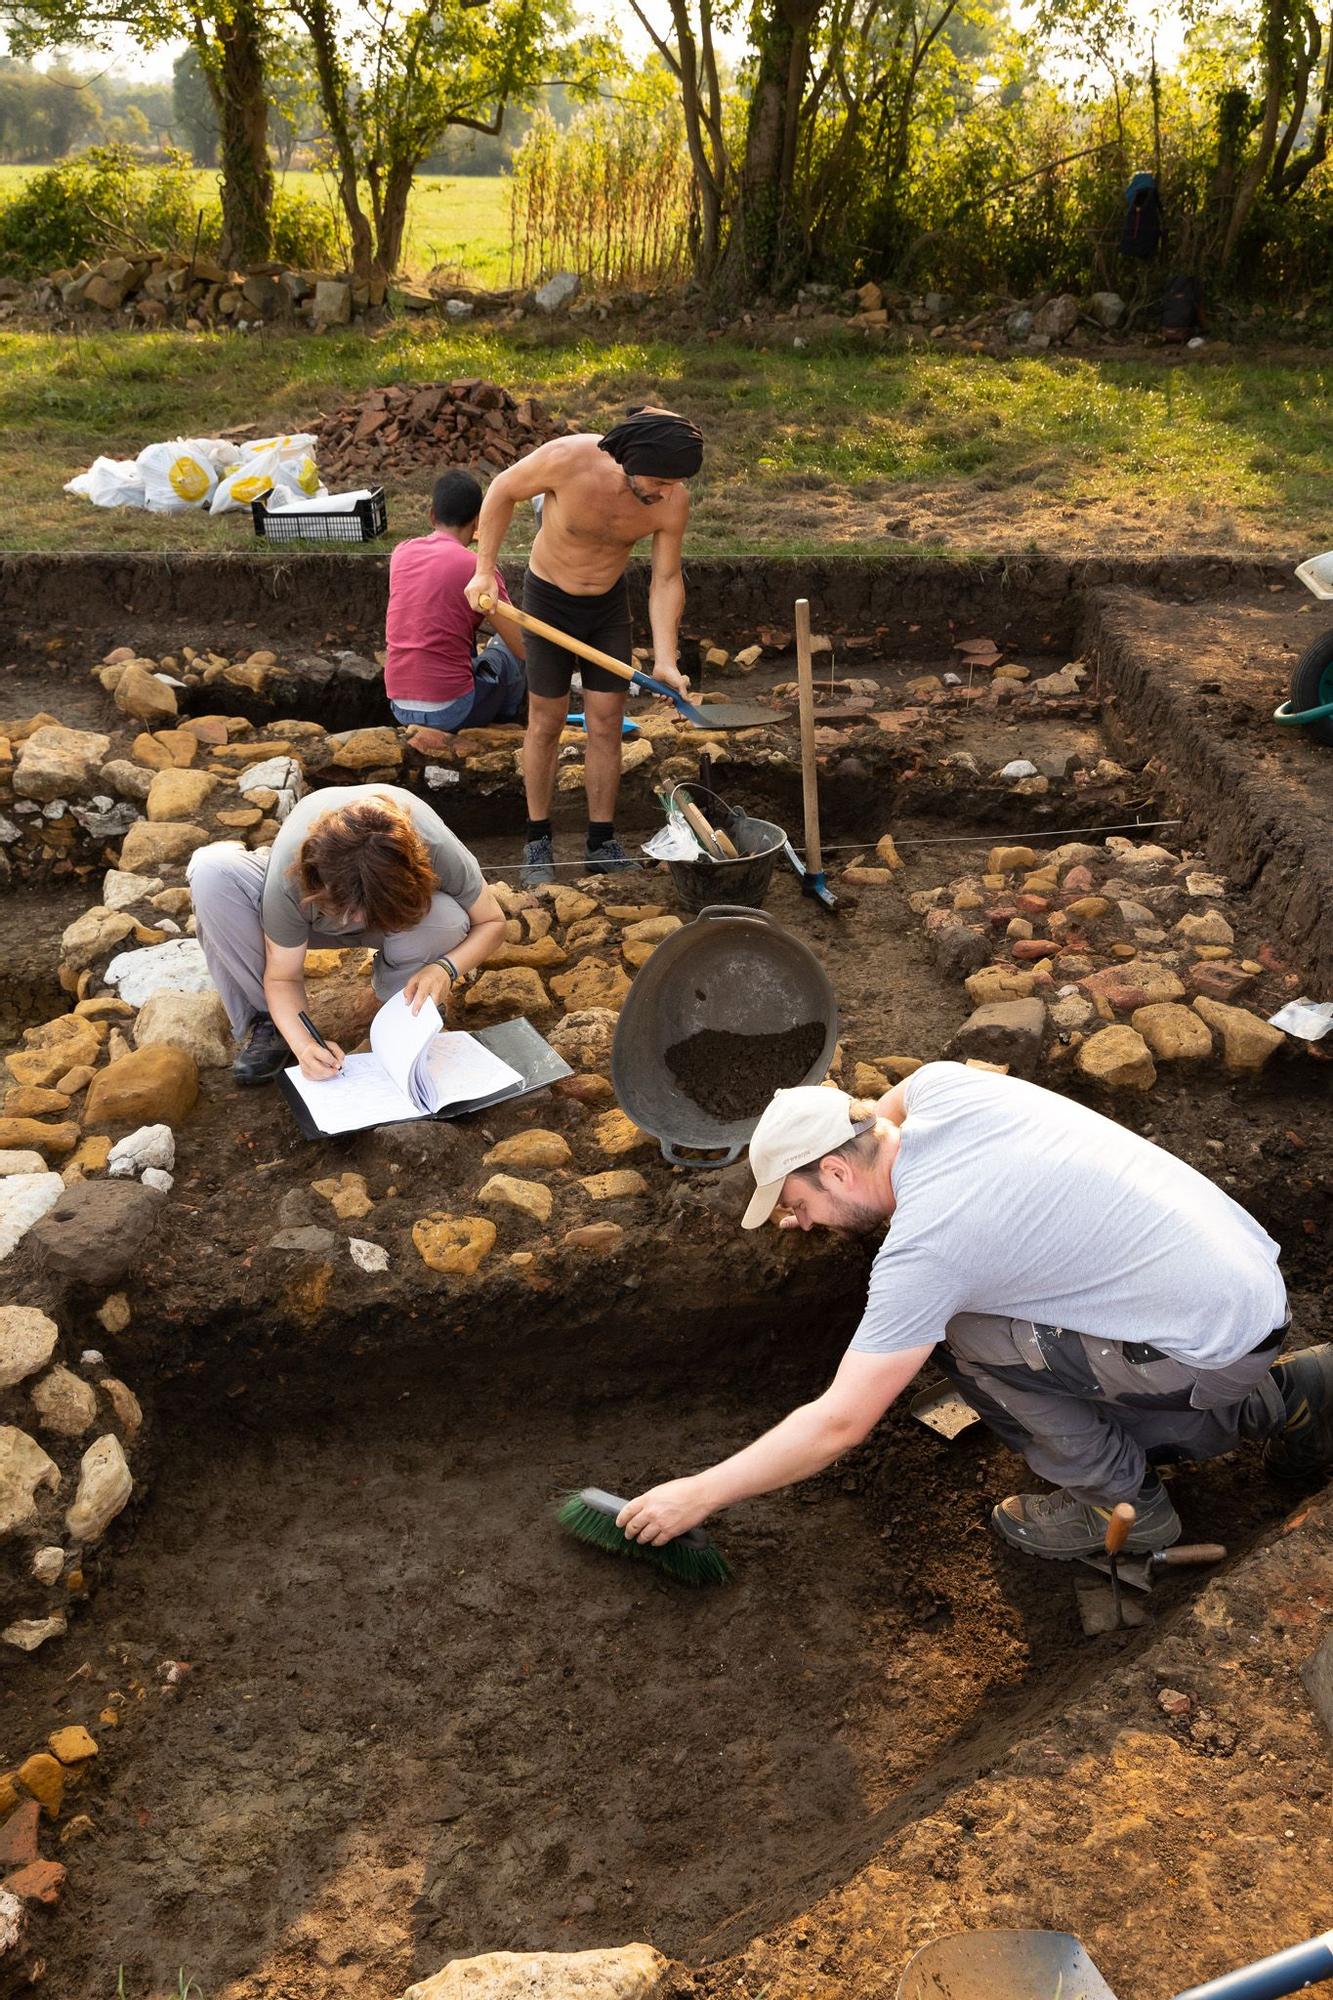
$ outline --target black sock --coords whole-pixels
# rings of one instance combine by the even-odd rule
[[[593,821],[588,822],[587,843],[589,851],[606,844],[614,838],[614,821]]]
[[[530,843],[535,841],[552,838],[552,826],[550,818],[539,820],[529,819],[527,823],[526,841]]]

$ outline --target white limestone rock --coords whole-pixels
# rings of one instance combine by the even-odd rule
[[[58,1327],[49,1317],[36,1308],[16,1305],[0,1306],[0,1390],[7,1389],[35,1374],[49,1362],[54,1352],[58,1336]]]
[[[53,1369],[36,1384],[31,1393],[31,1401],[38,1415],[40,1429],[69,1438],[81,1437],[90,1429],[97,1417],[97,1398],[93,1386],[61,1365]]]
[[[175,1142],[171,1127],[164,1122],[140,1127],[117,1142],[108,1155],[107,1170],[112,1177],[134,1177],[151,1168],[171,1171],[175,1161]]]
[[[112,958],[106,969],[105,980],[129,1005],[140,1007],[155,994],[163,992],[200,993],[213,989],[201,945],[195,939],[186,937],[121,953]]]
[[[66,1513],[66,1526],[70,1537],[86,1545],[100,1540],[110,1522],[124,1507],[131,1495],[133,1480],[120,1442],[108,1433],[97,1440],[83,1455],[75,1501]]]
[[[0,1426],[0,1536],[11,1534],[33,1524],[37,1511],[36,1494],[43,1486],[57,1491],[61,1480],[58,1468],[37,1441],[15,1426]]]
[[[669,1963],[647,1944],[634,1943],[622,1946],[570,1953],[497,1951],[454,1961],[433,1977],[410,1987],[401,2000],[651,2000],[660,1990]]]

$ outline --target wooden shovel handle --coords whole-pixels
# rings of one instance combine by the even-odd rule
[[[549,640],[582,659],[619,677],[629,684],[635,679],[635,669],[513,604],[500,605],[495,598],[482,597],[477,607],[487,616],[497,609],[506,617],[513,619],[521,628]]]
[[[1106,1553],[1110,1556],[1116,1556],[1123,1550],[1137,1519],[1136,1509],[1130,1503],[1122,1502],[1114,1507],[1107,1525],[1105,1540]]]

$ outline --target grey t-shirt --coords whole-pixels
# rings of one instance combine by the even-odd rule
[[[426,845],[440,889],[467,910],[482,893],[484,883],[478,861],[428,806],[403,788],[384,784],[334,787],[313,791],[297,804],[283,824],[271,850],[260,909],[263,932],[278,947],[307,946],[312,933],[340,934],[339,927],[317,912],[308,913],[302,903],[296,870],[301,848],[314,823],[330,811],[367,798],[382,797],[406,810]],[[368,935],[360,929],[346,929],[348,937]]]
[[[1248,1352],[1287,1317],[1285,1286],[1276,1265],[1280,1248],[1248,1213],[1196,1170],[1109,1119],[1044,1088],[1007,1076],[937,1061],[914,1072],[905,1085],[906,1116],[894,1170],[895,1214],[872,1269],[866,1308],[850,1347],[858,1352],[885,1353],[936,1343],[954,1313],[976,1312],[1057,1325],[1108,1340],[1146,1342],[1195,1365],[1220,1368]]]

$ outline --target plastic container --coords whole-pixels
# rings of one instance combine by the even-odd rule
[[[819,1054],[805,1074],[784,1079],[791,1085],[820,1083],[834,1058],[838,1034],[837,1003],[830,980],[814,954],[771,916],[754,908],[711,907],[659,944],[634,979],[619,1016],[612,1049],[612,1081],[618,1104],[637,1125],[657,1138],[664,1158],[674,1165],[704,1169],[730,1165],[743,1153],[759,1118],[721,1119],[687,1096],[665,1061],[667,1049],[708,1027],[749,1035],[778,1034],[801,1022],[818,1021],[825,1031]]]
[[[1333,600],[1333,550],[1307,560],[1296,568],[1295,574],[1314,596],[1322,600]]]
[[[270,510],[262,498],[252,503],[252,515],[256,536],[278,544],[302,541],[332,543],[363,543],[379,537],[387,531],[387,509],[383,488],[376,487],[349,511],[306,510],[296,506]]]
[[[667,866],[678,898],[683,907],[696,913],[709,905],[722,903],[761,908],[768,889],[776,859],[782,851],[788,837],[781,827],[728,806],[719,796],[699,784],[681,783],[672,788],[672,802],[683,796],[698,807],[714,828],[725,832],[739,851],[737,860],[668,861]]]

